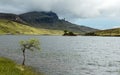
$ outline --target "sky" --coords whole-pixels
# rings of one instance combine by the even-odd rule
[[[12,13],[19,14],[32,11],[51,11],[56,12],[60,19],[65,18],[67,20],[71,22],[79,25],[83,25],[95,28],[102,29],[108,29],[113,28],[120,27],[120,0],[0,0],[0,12],[7,13]]]

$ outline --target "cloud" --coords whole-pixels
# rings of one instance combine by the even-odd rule
[[[64,17],[69,19],[72,18],[86,18],[103,17],[119,17],[120,15],[120,0],[1,0],[0,3],[0,12],[15,13],[19,14],[22,13],[32,11],[52,11],[57,13],[60,17]]]

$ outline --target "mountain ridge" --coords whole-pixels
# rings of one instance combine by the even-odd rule
[[[21,23],[34,27],[47,29],[60,30],[66,30],[78,33],[83,33],[96,31],[99,29],[96,29],[84,26],[77,25],[64,20],[65,19],[59,19],[56,13],[49,11],[51,12],[46,12],[42,11],[42,12],[35,11],[31,12],[29,12],[17,15],[16,14],[4,13],[0,13],[0,19],[6,19]]]

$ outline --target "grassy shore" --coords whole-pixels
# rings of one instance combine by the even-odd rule
[[[2,57],[0,57],[0,75],[44,75],[42,73],[38,73],[33,70],[32,68],[23,66],[21,65],[16,64],[15,62],[9,59]]]

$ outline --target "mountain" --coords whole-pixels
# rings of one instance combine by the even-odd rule
[[[48,23],[52,24],[57,21],[59,20],[57,15],[55,13],[51,12],[37,12],[33,11],[35,12],[30,12],[19,15],[21,19],[22,19],[26,22],[32,24],[37,25],[41,23]]]
[[[19,16],[19,15],[8,13],[0,13],[0,19],[4,19],[13,21],[21,23],[25,23]]]
[[[19,15],[21,19],[22,19],[27,23],[30,25],[37,27],[49,29],[62,30],[66,30],[74,32],[83,33],[94,31],[98,30],[96,29],[94,29],[89,27],[81,26],[75,24],[69,23],[71,22],[65,21],[63,18],[62,20],[58,18],[57,14],[53,12],[38,12],[34,11],[36,12],[30,12]]]
[[[84,26],[80,26],[80,25],[73,24],[63,19],[59,19],[56,13],[52,12],[41,12],[33,11],[35,12],[30,12],[18,15],[14,14],[2,13],[0,13],[0,19],[6,19],[21,23],[34,27],[47,29],[56,30],[66,30],[78,33],[83,33],[96,31],[97,29],[92,28]]]
[[[0,34],[26,34],[39,35],[39,34],[46,35],[54,35],[52,34],[56,35],[60,35],[63,34],[63,31],[53,30],[44,29],[32,27],[31,26],[27,26],[23,24],[9,20],[4,19],[0,19]]]
[[[101,30],[93,32],[87,33],[85,34],[87,35],[100,36],[120,36],[120,28],[115,28],[113,29]]]

